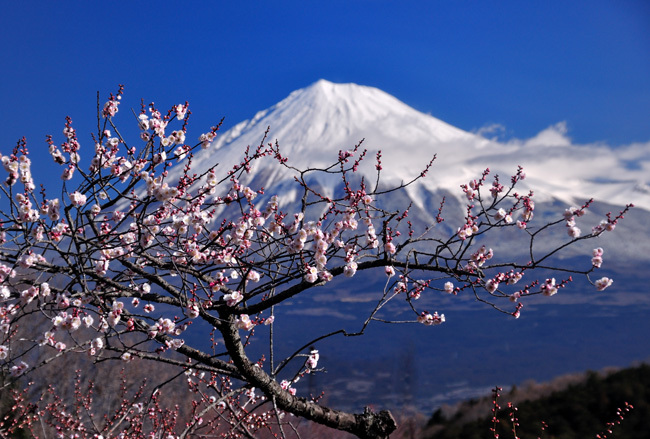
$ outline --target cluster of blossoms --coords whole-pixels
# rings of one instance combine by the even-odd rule
[[[415,280],[413,283],[413,287],[409,292],[409,296],[410,298],[415,300],[419,299],[422,293],[429,285],[431,281],[429,280]]]
[[[248,314],[242,314],[238,316],[237,316],[235,320],[235,325],[237,329],[241,329],[247,331],[251,330],[255,325],[253,321],[252,322]]]
[[[462,241],[470,237],[474,234],[478,232],[479,230],[478,224],[470,217],[466,223],[461,227],[457,229],[458,236]]]
[[[592,253],[592,257],[591,261],[593,266],[596,268],[600,268],[603,262],[603,255],[604,251],[601,247],[594,249]]]
[[[425,311],[422,311],[418,318],[417,317],[418,322],[428,326],[433,325],[439,325],[445,322],[445,315],[443,314],[438,315],[435,311],[433,315]]]
[[[534,214],[535,202],[531,199],[532,195],[532,191],[528,196],[523,198],[524,209],[520,220],[517,220],[517,225],[521,230],[526,229],[528,222],[532,220]]]
[[[10,155],[12,156],[4,156],[0,155],[0,159],[6,172],[9,174],[6,183],[10,186],[19,181],[24,185],[27,192],[34,191],[35,187],[31,171],[31,160],[24,154],[17,158],[15,154]]]
[[[472,180],[467,184],[461,185],[461,188],[465,194],[466,197],[468,201],[473,201],[477,195],[478,193],[479,188],[482,184],[482,180],[480,183],[476,180]]]
[[[597,235],[598,235],[605,231],[612,231],[615,229],[617,221],[615,220],[601,220],[601,222],[597,225],[592,228],[592,234]]]
[[[223,297],[229,307],[232,307],[243,300],[243,296],[241,292],[239,291],[233,291],[232,293],[226,294]]]
[[[567,232],[570,237],[574,238],[578,238],[581,234],[581,230],[576,226],[576,222],[575,217],[580,217],[584,215],[584,210],[576,207],[571,207],[566,209],[564,213],[564,217],[566,221]]]
[[[504,208],[500,208],[494,216],[495,220],[499,221],[503,220],[506,224],[511,224],[513,221],[511,214],[506,212]]]
[[[20,193],[16,194],[16,200],[18,204],[19,208],[19,217],[20,221],[25,222],[30,222],[37,221],[40,216],[40,212],[36,209],[32,209],[33,205],[31,201],[27,195]]]
[[[110,130],[105,130],[102,137],[105,141],[105,144],[95,143],[95,155],[92,160],[89,170],[93,174],[98,172],[102,169],[108,169],[112,175],[118,178],[120,182],[125,182],[131,177],[136,175],[147,165],[147,161],[143,159],[131,159],[125,156],[118,156],[120,149],[121,140],[117,137],[112,137]]]
[[[74,206],[75,206],[79,207],[84,205],[85,204],[87,199],[86,195],[80,193],[80,192],[76,191],[69,194],[69,197]]]
[[[468,263],[467,268],[469,270],[474,270],[481,267],[489,260],[494,256],[494,252],[490,247],[489,249],[483,244],[476,252],[472,254]]]
[[[155,338],[159,334],[163,334],[180,335],[182,332],[182,328],[177,328],[176,324],[172,320],[168,318],[161,318],[149,327],[149,331],[148,333],[150,338]]]
[[[118,94],[115,98],[111,94],[111,99],[104,104],[103,110],[103,114],[106,118],[110,117],[114,117],[117,113],[119,104],[122,96]]]

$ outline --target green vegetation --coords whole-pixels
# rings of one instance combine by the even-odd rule
[[[509,414],[512,410],[508,408],[508,401],[518,400],[516,415],[519,424],[516,429],[517,437],[522,439],[533,438],[565,439],[594,438],[599,434],[607,433],[607,423],[618,421],[617,410],[624,407],[626,402],[635,407],[626,416],[620,425],[615,425],[607,437],[621,439],[633,439],[650,438],[650,364],[626,369],[604,376],[594,372],[588,372],[580,382],[571,384],[562,390],[555,390],[542,397],[531,399],[521,394],[523,390],[515,389],[499,398],[499,422],[497,432],[501,438],[513,437],[512,424]],[[467,421],[464,412],[478,406],[491,407],[490,400],[478,401],[474,400],[459,407],[455,414],[448,416],[441,410],[436,411],[429,421],[422,437],[428,439],[442,439],[459,438],[468,439],[489,437],[492,424],[492,416],[489,410],[483,412],[482,419]],[[542,431],[542,421],[546,426]]]

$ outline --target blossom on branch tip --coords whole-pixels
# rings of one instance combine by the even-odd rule
[[[612,285],[613,281],[613,280],[607,277],[602,277],[602,278],[598,280],[594,283],[598,291],[602,291]]]
[[[118,109],[119,101],[117,100],[112,99],[108,101],[104,104],[103,111],[103,116],[106,118],[115,116],[118,111]]]
[[[544,295],[549,297],[554,295],[557,293],[558,289],[556,285],[556,281],[555,278],[549,278],[551,279],[546,279],[545,283],[541,286],[541,290]]]

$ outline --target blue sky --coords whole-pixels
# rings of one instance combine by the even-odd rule
[[[0,151],[6,153],[24,134],[32,147],[40,147],[46,133],[60,134],[66,114],[72,117],[82,140],[88,140],[95,120],[96,93],[99,89],[103,99],[121,83],[126,86],[126,103],[137,108],[140,97],[166,107],[188,100],[195,115],[191,127],[201,132],[225,115],[226,128],[283,99],[288,93],[323,78],[336,82],[352,82],[379,87],[410,105],[468,131],[496,123],[504,126],[506,137],[529,138],[555,122],[566,121],[574,143],[605,142],[612,146],[650,140],[650,2],[644,1],[432,1],[408,2],[329,0],[325,1],[226,2],[5,2],[0,20],[2,69],[0,118],[3,122]]]

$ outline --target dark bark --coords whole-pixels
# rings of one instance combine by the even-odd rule
[[[354,414],[328,408],[308,400],[294,396],[282,388],[278,382],[261,368],[251,362],[246,354],[239,335],[239,331],[234,325],[231,318],[229,324],[223,325],[221,331],[224,338],[224,342],[233,362],[247,382],[261,390],[270,400],[274,400],[279,408],[293,414],[338,430],[346,431],[355,435],[361,439],[387,439],[392,432],[396,430],[397,424],[391,413],[385,410],[375,413],[366,407],[362,414]]]

